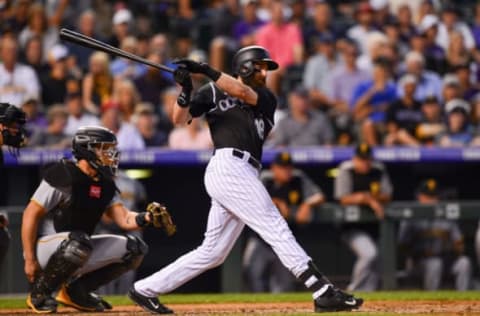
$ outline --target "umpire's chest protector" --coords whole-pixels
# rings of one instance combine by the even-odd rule
[[[116,191],[116,187],[113,180],[102,178],[96,181],[81,171],[74,163],[62,161],[54,164],[48,167],[45,172],[44,177],[47,182],[55,188],[70,189],[71,195],[70,201],[64,205],[59,206],[54,215],[54,225],[56,232],[79,230],[88,234],[92,234],[103,213],[112,200]]]

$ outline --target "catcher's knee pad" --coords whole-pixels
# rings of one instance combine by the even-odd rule
[[[68,239],[63,242],[58,250],[66,261],[76,265],[79,267],[83,266],[87,261],[93,249],[91,239],[86,233],[78,231],[74,231],[69,234]]]
[[[138,267],[142,261],[144,256],[148,253],[148,246],[141,238],[131,235],[127,235],[127,245],[126,243],[127,252],[123,258],[124,265],[130,269],[134,269]]]

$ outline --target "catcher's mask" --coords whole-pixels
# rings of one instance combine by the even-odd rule
[[[7,103],[0,103],[0,131],[2,135],[3,140],[3,144],[9,146],[13,153],[17,153],[13,151],[25,145],[26,141],[25,131],[24,126],[26,122],[26,116],[24,112],[15,106],[11,104]]]
[[[95,126],[88,126],[79,128],[74,136],[72,143],[72,152],[75,158],[78,160],[84,159],[99,173],[104,176],[111,177],[115,175],[118,168],[120,155],[117,147],[117,139],[113,132],[106,128]]]
[[[233,70],[236,75],[238,75],[244,79],[251,77],[258,70],[255,66],[256,63],[265,63],[267,66],[267,70],[274,70],[279,67],[277,63],[271,59],[268,51],[261,46],[252,45],[254,46],[248,46],[241,49],[234,55],[233,60]]]

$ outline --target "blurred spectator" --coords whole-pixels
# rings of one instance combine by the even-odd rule
[[[267,83],[274,93],[279,94],[280,82],[287,67],[296,64],[302,63],[303,59],[303,43],[301,31],[298,25],[286,21],[284,14],[285,6],[281,0],[272,0],[270,7],[271,21],[258,29],[256,39],[256,43],[269,51],[271,58],[277,62],[280,66],[279,70],[274,71],[270,73],[267,79]]]
[[[472,34],[474,38],[477,50],[478,49],[480,48],[480,3],[477,3],[475,6],[474,17],[472,29]]]
[[[412,19],[412,12],[410,6],[404,4],[399,7],[396,12],[398,24],[399,33],[400,41],[403,43],[408,43],[412,35],[416,32]]]
[[[164,75],[165,72],[158,69],[152,67],[148,67],[147,72],[143,75],[134,80],[135,85],[141,97],[141,101],[149,102],[156,105],[160,103],[160,96],[164,89],[170,86],[173,86],[174,84],[168,77]],[[154,52],[149,54],[147,59],[152,62],[157,63],[163,63],[159,54]]]
[[[460,82],[459,81],[458,77],[454,74],[449,73],[445,75],[442,82],[442,93],[443,103],[445,104],[451,100],[454,99],[461,98]]]
[[[210,65],[214,68],[222,71],[226,71],[225,68],[226,64],[225,60],[227,56],[233,55],[232,53],[237,50],[237,43],[233,37],[234,27],[236,23],[240,20],[240,10],[238,0],[225,0],[227,1],[218,2],[218,5],[210,10],[210,17],[209,17],[212,29],[212,33],[213,39],[210,43],[209,49],[210,53]]]
[[[330,99],[328,94],[331,88],[331,74],[334,68],[339,65],[339,63],[335,49],[335,40],[332,35],[326,33],[319,36],[315,43],[315,54],[308,59],[303,74],[303,85],[308,89],[311,101],[314,106],[320,108],[329,109],[332,105],[332,101]]]
[[[37,99],[33,98],[29,98],[22,104],[21,109],[25,112],[27,121],[25,125],[26,132],[28,137],[36,133],[40,130],[44,130],[48,125],[47,120],[43,112],[42,112],[40,104]]]
[[[50,68],[48,64],[44,60],[43,55],[41,38],[38,36],[32,36],[27,42],[23,51],[23,63],[33,68],[38,78],[42,78],[48,75]]]
[[[447,128],[443,133],[439,134],[436,141],[438,145],[445,147],[460,147],[467,146],[472,142],[474,135],[474,130],[469,121],[471,109],[470,104],[461,99],[453,99],[446,103],[445,110],[447,117]]]
[[[337,35],[338,31],[334,29],[334,26],[332,22],[332,15],[331,8],[330,4],[326,1],[315,1],[313,5],[312,22],[304,29],[304,42],[306,49],[307,55],[315,54],[316,50],[316,46],[318,39],[325,35],[326,36],[334,37]]]
[[[57,104],[50,107],[47,112],[47,121],[48,125],[46,129],[40,130],[33,134],[29,141],[29,147],[47,147],[53,149],[63,149],[68,148],[71,144],[71,138],[66,135],[64,131],[66,126],[68,117],[68,113],[65,108],[63,104]]]
[[[351,104],[355,121],[360,125],[362,140],[373,146],[378,143],[379,135],[383,134],[384,130],[385,112],[390,104],[396,100],[397,96],[395,84],[391,79],[390,72],[390,62],[384,58],[378,58],[374,63],[373,75],[372,79],[362,82],[355,88],[352,99]]]
[[[122,8],[115,12],[112,19],[113,33],[109,39],[107,43],[115,47],[120,47],[120,43],[127,37],[131,34],[131,28],[133,21],[133,17],[131,13],[128,9]]]
[[[124,170],[118,170],[115,176],[115,184],[119,192],[119,201],[128,209],[140,212],[144,210],[147,204],[147,194],[144,185],[139,181],[128,176]],[[135,280],[136,270],[130,270],[114,280],[98,289],[98,293],[103,295],[124,294],[129,290]],[[96,229],[96,234],[105,234],[126,235],[126,232],[119,227],[107,216],[103,216]],[[132,235],[141,238],[143,234],[143,230],[137,230],[135,231],[129,231],[127,235]]]
[[[136,105],[133,120],[145,143],[146,147],[154,147],[163,146],[167,144],[168,138],[168,133],[162,131],[158,131],[156,125],[157,118],[155,114],[153,105],[149,103],[140,103]]]
[[[347,36],[352,39],[356,41],[362,53],[367,53],[369,49],[368,50],[367,44],[369,44],[365,40],[370,32],[374,31],[374,22],[373,17],[374,12],[372,8],[368,2],[360,2],[357,6],[355,13],[356,24],[350,28],[347,32]]]
[[[390,44],[388,37],[384,34],[380,32],[376,31],[371,31],[363,41],[366,48],[366,51],[358,57],[357,62],[357,66],[361,69],[369,72],[373,72],[373,67],[374,61],[380,58],[385,58],[387,48]]]
[[[351,143],[353,137],[353,133],[351,125],[351,113],[349,104],[352,99],[355,88],[362,82],[366,81],[370,78],[370,74],[366,71],[359,69],[356,64],[357,57],[359,52],[356,43],[350,39],[344,39],[341,51],[341,55],[343,63],[336,65],[329,78],[330,83],[329,96],[332,103],[335,114],[335,126],[337,133],[337,144],[346,144]]]
[[[390,12],[389,4],[389,0],[370,0],[369,3],[372,8],[374,12],[374,24],[377,28],[381,28],[386,25],[392,25],[396,18]]]
[[[40,95],[40,85],[37,77],[33,69],[29,66],[17,62],[18,46],[16,39],[10,36],[2,36],[0,44],[0,60],[2,61],[0,64],[0,102],[5,102],[20,106],[25,101],[27,97],[33,97],[38,99]]]
[[[128,122],[130,122],[135,109],[135,105],[140,102],[140,97],[136,88],[132,81],[128,80],[118,80],[115,84],[113,99],[118,103],[122,120]]]
[[[431,71],[425,69],[425,59],[420,53],[412,51],[408,53],[405,57],[405,69],[407,74],[411,74],[417,77],[417,86],[415,92],[415,99],[421,102],[428,96],[435,96],[441,100],[441,95],[442,83],[439,75]],[[403,92],[400,86],[398,86],[397,89],[399,96],[402,96]]]
[[[464,36],[458,31],[451,31],[449,35],[450,39],[449,44],[446,51],[446,57],[447,67],[448,71],[453,71],[457,66],[465,64],[470,64],[471,58],[470,52],[465,45]]]
[[[386,113],[387,133],[384,142],[387,145],[419,145],[415,137],[416,128],[422,121],[423,117],[421,109],[421,103],[414,99],[415,90],[417,85],[417,78],[410,74],[406,74],[399,81],[399,85],[403,91],[403,96],[389,106]]]
[[[389,176],[383,164],[373,160],[372,149],[367,143],[360,143],[355,149],[354,157],[350,160],[342,162],[339,167],[339,172],[334,182],[334,197],[343,205],[368,206],[379,220],[383,220],[384,216],[384,204],[390,201],[393,189]],[[343,225],[342,229],[343,237],[357,258],[354,264],[350,283],[347,288],[350,291],[372,291],[378,289],[378,268],[377,266],[378,254],[377,246],[374,240],[378,234],[378,223],[360,224]]]
[[[213,144],[210,132],[208,127],[203,120],[197,119],[192,121],[185,126],[175,127],[171,132],[168,139],[168,145],[171,149],[190,150],[209,149],[213,147]]]
[[[133,80],[143,75],[147,72],[147,66],[144,64],[132,61],[132,60],[121,57],[116,57],[110,65],[110,70],[112,74],[115,78],[124,79],[129,79]],[[121,42],[120,48],[128,53],[137,54],[137,42],[136,38],[132,36],[129,36],[124,38]]]
[[[2,264],[4,260],[6,257],[10,242],[11,238],[11,236],[8,229],[8,215],[6,212],[0,211],[0,269],[2,268]]]
[[[85,76],[83,80],[82,87],[83,100],[86,110],[94,114],[98,114],[100,105],[109,100],[111,97],[113,89],[113,77],[109,69],[109,58],[107,54],[102,52],[96,52],[91,55],[89,62],[89,71]]]
[[[85,35],[96,39],[103,40],[95,31],[95,21],[97,17],[95,13],[92,9],[88,9],[81,13],[82,14],[78,17],[77,28],[78,32]],[[80,67],[84,72],[88,71],[89,61],[90,57],[95,51],[89,48],[76,44],[68,42],[66,44],[70,53],[77,58],[77,62]]]
[[[171,119],[173,114],[173,105],[174,105],[179,93],[176,87],[170,87],[165,90],[161,97],[161,102],[160,106],[156,109],[157,119],[157,129],[161,132],[168,134],[173,130],[174,126]]]
[[[322,113],[312,109],[308,96],[308,92],[303,86],[299,86],[290,92],[288,97],[289,109],[289,114],[278,122],[276,129],[268,143],[275,146],[305,146],[328,145],[333,143],[334,139],[333,129],[326,115]]]
[[[465,101],[471,102],[476,94],[480,91],[478,85],[473,83],[472,76],[471,67],[470,69],[470,64],[458,64],[453,70],[459,82],[460,95]]]
[[[437,43],[447,52],[449,46],[452,39],[452,32],[458,32],[463,36],[464,44],[468,51],[472,50],[475,46],[475,42],[472,34],[468,25],[464,22],[459,19],[460,12],[458,7],[455,5],[448,5],[443,8],[441,15],[441,21],[438,27]]]
[[[79,127],[86,126],[96,126],[100,125],[100,121],[96,116],[89,113],[85,111],[82,100],[81,94],[77,92],[78,93],[72,93],[67,95],[65,101],[66,107],[68,114],[68,119],[67,124],[65,128],[65,133],[71,136],[75,134]]]
[[[157,54],[160,59],[159,63],[163,64],[169,67],[174,68],[175,66],[172,61],[170,57],[170,48],[169,41],[166,34],[160,33],[154,35],[150,40],[149,49],[152,54]],[[172,82],[173,82],[173,74],[168,72],[164,72],[161,74]]]
[[[255,44],[255,33],[265,22],[259,19],[256,13],[258,6],[259,0],[240,0],[240,3],[242,11],[241,19],[236,22],[233,28],[233,37],[237,42],[240,47],[243,47]]]
[[[45,58],[47,57],[50,50],[59,40],[58,35],[58,30],[57,25],[49,22],[47,17],[43,6],[39,3],[35,3],[29,8],[28,25],[23,29],[19,35],[18,39],[21,47],[25,48],[27,42],[31,37],[36,36],[40,37],[42,41],[42,48],[43,52],[42,56]]]
[[[15,1],[4,1],[5,6],[0,15],[0,34],[6,32],[13,32],[17,34],[27,26],[29,9],[31,5],[32,0],[19,0]]]
[[[312,208],[325,202],[325,198],[320,188],[302,171],[294,167],[290,154],[286,152],[280,152],[275,157],[269,170],[263,171],[261,175],[261,179],[278,210],[289,223],[304,225],[313,219]],[[250,235],[246,243],[243,260],[243,267],[250,292],[293,292],[296,287],[296,280],[292,275],[282,264],[271,248],[255,233],[249,231]]]
[[[437,98],[433,96],[427,98],[423,101],[421,109],[423,115],[422,122],[417,126],[416,133],[416,137],[420,143],[425,146],[429,146],[435,144],[435,137],[440,133],[444,131],[446,127],[444,119],[442,115],[442,111],[441,107]]]
[[[43,76],[40,80],[42,87],[42,99],[43,103],[47,108],[52,104],[64,102],[67,91],[67,80],[69,75],[66,63],[66,59],[68,55],[68,51],[65,46],[58,44],[51,48],[48,54],[48,62],[50,66],[50,71]]]
[[[411,275],[422,279],[424,289],[432,291],[440,289],[442,278],[446,274],[455,276],[455,289],[460,291],[469,290],[472,277],[472,264],[470,260],[464,253],[464,245],[463,236],[457,223],[453,221],[439,218],[433,219],[422,219],[402,221],[399,228],[399,242],[400,246],[405,252],[407,256],[407,272]],[[427,179],[421,183],[416,193],[417,199],[420,204],[431,205],[436,205],[440,200],[437,182],[433,179]]]
[[[120,107],[116,101],[110,100],[102,104],[101,124],[115,133],[117,138],[119,150],[126,150],[143,149],[145,148],[145,144],[142,137],[136,127],[132,124],[128,122],[122,120],[121,116]]]
[[[418,27],[417,33],[412,36],[411,41],[412,49],[423,55],[425,59],[425,69],[436,72],[442,75],[447,71],[446,54],[444,49],[436,43],[436,39],[438,32],[438,25],[439,21],[437,16],[433,14],[428,14],[423,17]]]

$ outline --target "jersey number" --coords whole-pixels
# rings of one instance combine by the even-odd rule
[[[254,120],[258,135],[261,140],[265,139],[264,138],[265,123],[264,123],[263,119],[259,118],[257,118]]]

